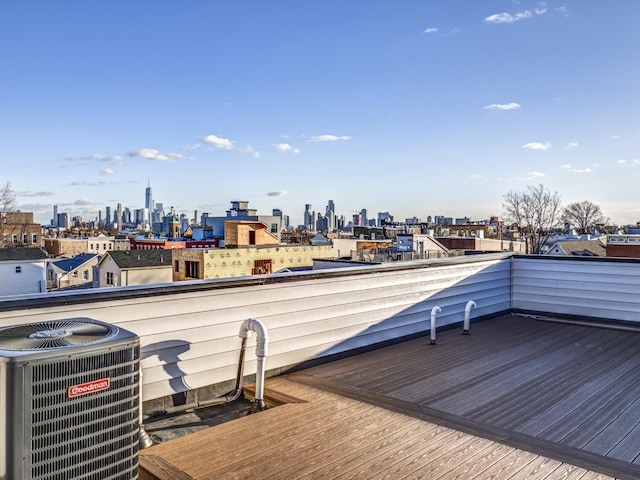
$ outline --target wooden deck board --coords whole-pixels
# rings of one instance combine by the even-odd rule
[[[525,388],[515,390],[506,395],[497,402],[481,407],[470,413],[471,417],[477,420],[497,424],[505,428],[518,428],[526,424],[532,425],[537,418],[545,418],[552,405],[556,405],[563,408],[555,408],[556,419],[565,418],[569,410],[575,409],[576,404],[581,404],[592,395],[591,391],[599,388],[597,382],[592,381],[595,367],[600,371],[601,379],[606,379],[621,361],[601,352],[596,352],[587,358],[582,358],[576,362],[566,362],[553,371],[548,378],[540,376],[528,383]],[[566,401],[562,398],[556,401],[558,390],[556,386],[561,381],[563,385],[562,397],[566,398],[566,391],[572,392],[570,401]],[[606,349],[614,347],[619,344],[616,336],[602,346]],[[621,346],[634,340],[626,338]],[[595,362],[594,367],[588,360]]]
[[[436,346],[428,345],[427,338],[416,339],[267,380],[265,389],[297,403],[283,405],[153,447],[140,453],[157,457],[164,468],[176,468],[188,478],[199,480],[234,478],[287,479],[459,478],[464,479],[579,479],[640,478],[640,465],[635,463],[640,455],[640,420],[634,414],[640,406],[640,333],[610,330],[510,316],[473,324],[469,337],[452,330],[439,332]]]

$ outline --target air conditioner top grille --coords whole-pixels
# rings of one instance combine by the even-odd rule
[[[85,319],[66,319],[19,325],[0,329],[0,349],[11,350],[35,350],[52,349],[96,343],[114,336],[118,333],[118,327]]]

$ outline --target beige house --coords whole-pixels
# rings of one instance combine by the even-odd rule
[[[601,237],[590,240],[568,241],[560,241],[553,244],[546,253],[546,255],[579,256],[607,256],[607,245],[605,239]]]
[[[98,274],[94,276],[94,287],[113,287],[173,282],[172,265],[172,250],[141,250],[139,251],[112,251],[107,253],[97,265]]]
[[[98,236],[85,238],[44,238],[44,248],[49,254],[56,258],[60,257],[71,258],[84,253],[90,253],[102,255],[109,251],[114,250],[115,240],[113,236],[98,235]]]
[[[224,226],[224,241],[225,247],[253,246],[278,245],[278,239],[276,235],[272,234],[269,230],[269,226],[263,222],[257,221],[240,220],[238,221],[225,221]]]
[[[69,288],[91,287],[93,283],[93,278],[94,268],[100,260],[100,256],[94,253],[82,253],[72,258],[62,258],[48,262],[47,269],[47,290],[55,290]]]

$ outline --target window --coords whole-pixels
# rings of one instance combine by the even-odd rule
[[[249,231],[249,244],[251,245],[255,245],[256,243],[256,233],[254,230],[250,230],[252,231]]]
[[[33,244],[37,244],[38,242],[38,235],[36,234],[32,234],[32,242]]]
[[[109,285],[114,285],[114,276],[113,272],[107,272],[106,275],[106,284]]]
[[[29,235],[27,234],[23,234],[22,239],[22,243],[24,244],[28,244],[29,242]]]
[[[192,278],[199,278],[198,274],[199,272],[199,262],[189,261],[185,261],[185,277]]]
[[[15,269],[15,273],[20,273],[22,272],[21,267],[22,266],[16,266]]]
[[[90,244],[90,250],[94,250],[94,244]]]
[[[12,240],[14,244],[17,244],[18,242],[18,236],[17,234],[13,234],[12,236]]]
[[[179,272],[179,262],[180,261],[176,260],[174,266],[174,270],[175,272]]]
[[[83,280],[89,280],[89,272],[86,268],[84,271],[83,269]]]
[[[271,258],[266,260],[255,260],[254,263],[253,274],[272,274],[272,262]]]
[[[76,278],[78,277],[78,271],[74,271],[72,275],[75,279]]]
[[[278,224],[276,223],[272,223],[271,226],[270,232],[274,234],[277,234],[278,232]]]

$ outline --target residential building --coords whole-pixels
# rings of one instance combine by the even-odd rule
[[[589,240],[572,240],[558,241],[552,244],[545,253],[547,255],[558,255],[581,256],[607,256],[607,247],[606,240],[603,236],[598,238]],[[640,248],[640,243],[638,245]]]
[[[166,238],[164,237],[160,238],[156,237],[152,238],[138,238],[133,237],[129,238],[130,250],[134,251],[143,250],[164,250],[176,248],[186,248],[186,240],[178,238]]]
[[[99,261],[94,274],[94,287],[119,287],[173,282],[172,263],[172,250],[138,250],[136,251],[115,251],[109,252]]]
[[[408,260],[430,258],[439,258],[449,256],[449,250],[441,243],[430,235],[422,234],[406,234],[402,233],[397,235],[397,240],[396,249],[400,257]]]
[[[92,287],[94,269],[101,257],[95,253],[82,253],[72,258],[62,258],[48,262],[47,269],[47,290],[58,290],[70,288]]]
[[[61,257],[72,258],[83,253],[93,253],[102,255],[107,252],[115,249],[116,241],[115,237],[111,236],[99,235],[100,236],[81,238],[44,238],[44,248],[49,254],[55,258]]]
[[[68,258],[72,258],[83,253],[88,253],[88,240],[85,238],[44,238],[44,248],[48,254],[55,258],[63,257]]]
[[[490,238],[485,238],[481,236],[469,236],[465,237],[449,236],[443,237],[437,235],[436,240],[450,250],[461,250],[476,253],[488,253],[505,251],[519,253],[526,253],[526,246],[524,242],[520,242],[509,238],[494,239]]]
[[[606,255],[609,257],[617,257],[640,258],[640,235],[636,234],[630,234],[626,235],[606,235]]]
[[[40,248],[42,244],[41,232],[42,228],[40,224],[34,222],[34,214],[31,212],[6,212],[4,224],[0,225],[2,236],[0,247],[9,248],[17,247],[32,248]]]
[[[224,239],[225,247],[232,248],[236,247],[251,246],[279,245],[278,236],[270,232],[268,225],[260,221],[249,221],[236,220],[232,221],[226,221],[224,225]]]
[[[46,286],[46,271],[48,260],[48,256],[39,248],[16,247],[14,248],[4,248],[0,249],[0,296],[29,294],[34,293],[43,293],[47,291]]]

